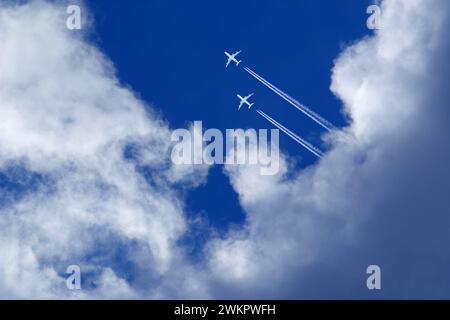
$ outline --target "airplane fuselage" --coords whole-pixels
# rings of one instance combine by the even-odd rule
[[[247,105],[249,108],[250,109],[253,105],[255,103],[251,103],[247,100],[254,94],[249,95],[245,97],[242,97],[242,96],[238,94],[237,96],[240,100],[240,104],[238,108],[239,111],[240,109],[243,105]]]
[[[228,58],[228,60],[226,64],[226,67],[228,67],[228,65],[232,62],[236,63],[236,66],[238,66],[242,61],[236,59],[236,56],[242,51],[239,51],[233,54],[227,53],[229,52],[224,52],[225,54]]]

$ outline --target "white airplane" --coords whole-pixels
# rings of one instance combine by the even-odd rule
[[[240,104],[238,108],[239,111],[243,105],[248,105],[249,110],[254,104],[249,102],[248,99],[254,95],[254,93],[252,93],[247,96],[243,97],[238,94],[237,96],[240,100]]]
[[[229,54],[228,52],[224,52],[225,54],[228,58],[226,65],[227,68],[231,62],[235,62],[237,67],[242,61],[240,60],[239,62],[235,57],[241,53],[241,51],[239,51],[233,54]]]

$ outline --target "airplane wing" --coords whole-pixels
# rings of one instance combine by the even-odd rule
[[[246,100],[253,96],[255,94],[253,93],[250,94],[243,99]]]
[[[231,61],[231,59],[229,58],[226,64],[226,67],[228,67]]]

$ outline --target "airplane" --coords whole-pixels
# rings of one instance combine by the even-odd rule
[[[228,58],[226,65],[227,68],[231,62],[235,62],[237,67],[242,61],[243,60],[238,61],[235,57],[241,53],[241,51],[239,51],[233,54],[229,54],[228,52],[224,52],[225,54]]]
[[[240,102],[240,106],[239,104],[238,110],[240,110],[243,105],[248,105],[249,110],[254,104],[255,103],[250,103],[249,104],[248,99],[254,95],[254,93],[252,93],[247,96],[243,97],[238,94],[237,97],[241,100]]]

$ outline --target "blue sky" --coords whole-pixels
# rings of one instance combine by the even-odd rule
[[[368,1],[177,1],[87,1],[81,9],[90,22],[80,31],[66,29],[68,1],[10,1],[0,7],[0,155],[0,298],[175,298],[179,299],[240,298],[330,298],[376,299],[381,298],[448,298],[450,293],[450,254],[445,245],[450,241],[449,190],[450,135],[448,123],[449,29],[450,6],[448,0],[386,0],[379,3],[383,11],[381,29],[375,32],[366,27]],[[202,121],[204,129],[274,128],[255,111],[263,111],[325,152],[321,160],[280,132],[280,173],[264,177],[254,166],[179,166],[170,160],[172,131],[178,128],[189,128],[193,121]],[[335,125],[336,129],[329,133],[243,71],[246,65]],[[66,285],[66,268],[71,265],[80,266],[83,290],[71,291]],[[382,276],[382,290],[367,290],[367,266],[379,265]],[[238,110],[237,94],[253,93],[255,108]],[[225,51],[240,51],[241,66],[225,68]]]
[[[344,45],[373,32],[366,27],[368,1],[355,1],[348,0],[339,2],[321,1],[231,1],[223,2],[197,1],[189,3],[169,1],[149,1],[128,5],[120,1],[96,1],[88,4],[94,16],[96,33],[94,39],[114,63],[121,81],[130,86],[147,102],[159,110],[173,128],[187,127],[193,120],[202,120],[204,126],[224,131],[228,128],[272,128],[264,119],[260,118],[254,110],[238,112],[236,94],[256,93],[254,100],[257,106],[292,130],[316,144],[321,144],[322,128],[252,78],[240,68],[229,67],[225,70],[225,51],[234,52],[242,49],[243,65],[253,68],[267,79],[336,125],[343,126],[346,122],[339,102],[330,90],[330,74],[334,61]],[[220,166],[211,169],[207,184],[190,192],[187,202],[189,211],[204,213],[218,230],[227,230],[230,223],[240,223],[245,219],[235,194]],[[286,136],[281,136],[281,147],[298,160],[300,168],[307,166],[317,160],[314,156]]]

